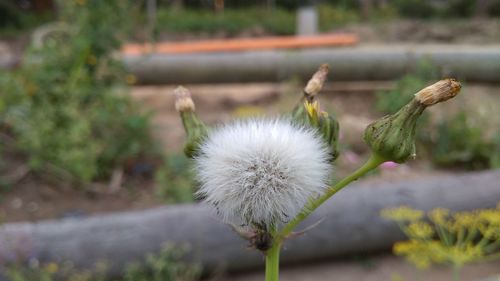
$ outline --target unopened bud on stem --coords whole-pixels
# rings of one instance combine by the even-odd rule
[[[303,107],[305,108],[307,115],[307,120],[306,124],[312,127],[317,129],[320,134],[327,145],[329,146],[331,158],[329,159],[333,162],[339,155],[338,139],[339,135],[339,124],[337,120],[332,116],[325,112],[320,109],[318,101],[311,102],[305,101]]]
[[[313,104],[314,99],[316,95],[320,92],[326,80],[329,70],[328,64],[322,64],[314,74],[308,82],[306,86],[303,90],[303,95],[298,103],[292,111],[291,115],[294,120],[300,123],[305,123],[308,119],[308,115],[305,107],[306,103]]]
[[[303,91],[303,96],[298,104],[292,112],[292,119],[299,124],[304,124],[317,129],[320,134],[323,138],[326,144],[330,147],[331,161],[333,161],[338,157],[339,153],[338,145],[339,127],[338,121],[332,116],[321,110],[318,101],[313,99],[320,92],[328,76],[329,68],[328,64],[323,64],[317,70],[307,84]]]
[[[195,106],[190,94],[189,90],[179,85],[174,91],[175,99],[175,108],[180,114],[184,128],[186,132],[187,136],[186,142],[184,148],[184,152],[187,156],[191,158],[195,156],[199,149],[201,144],[204,139],[208,134],[208,129],[204,123],[196,116],[195,111]]]
[[[401,164],[410,158],[414,158],[416,154],[415,141],[415,134],[417,121],[425,109],[427,107],[449,99],[457,95],[461,87],[460,83],[453,79],[445,79],[423,89],[416,94],[414,99],[402,108],[396,114],[386,116],[372,123],[366,128],[364,136],[365,141],[371,148],[373,152],[387,161],[393,161]]]

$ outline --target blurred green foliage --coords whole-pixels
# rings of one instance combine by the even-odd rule
[[[253,28],[260,28],[268,33],[284,35],[285,34],[294,34],[295,30],[295,13],[280,9],[269,10],[261,8],[249,8],[244,10],[226,9],[221,13],[215,13],[210,10],[201,10],[183,9],[179,10],[165,9],[158,10],[157,23],[157,30],[172,32],[192,32],[207,33],[226,32],[231,35]]]
[[[13,1],[2,1],[0,4],[0,35],[9,37],[14,36],[21,32],[31,29],[39,25],[49,21],[54,16],[50,13],[39,13],[23,12],[15,5]]]
[[[1,73],[0,78],[0,124],[4,132],[13,136],[17,142],[17,148],[27,156],[30,167],[33,171],[45,173],[50,172],[56,175],[69,175],[77,182],[87,182],[108,176],[112,170],[145,155],[154,153],[154,147],[150,132],[149,117],[126,95],[127,81],[134,80],[124,72],[121,65],[112,55],[126,35],[129,19],[127,15],[132,8],[127,1],[114,0],[110,1],[89,0],[87,1],[60,1],[59,25],[50,36],[45,36],[42,41],[29,48],[19,69],[11,73]]]
[[[396,11],[396,13],[404,17],[419,18],[442,17],[466,17],[473,16],[475,12],[478,1],[470,0],[452,0],[446,1],[424,0],[392,0],[390,1],[371,1],[375,9],[390,9]],[[225,7],[231,9],[243,9],[251,7],[271,7],[275,9],[283,9],[291,11],[296,9],[302,5],[318,3],[336,8],[354,11],[358,13],[362,9],[363,1],[340,0],[308,1],[282,0],[274,0],[271,5],[269,1],[262,0],[258,1],[232,0],[226,0],[224,3]],[[184,7],[192,9],[213,9],[213,1],[183,0]],[[500,10],[500,0],[489,0],[490,7],[488,10],[490,15],[498,15],[498,10]],[[170,7],[170,2],[159,2],[160,7]]]
[[[12,265],[1,268],[4,276],[10,281],[54,281],[58,280],[75,281],[107,281],[105,274],[107,267],[105,263],[101,263],[97,264],[95,269],[84,271],[77,271],[72,267],[68,265],[62,265],[55,263],[39,264],[38,262],[34,262],[28,266]]]
[[[231,36],[255,28],[259,28],[266,33],[280,35],[290,35],[295,33],[296,19],[295,9],[299,7],[298,2],[290,1],[276,1],[274,8],[268,8],[253,2],[246,3],[235,1],[226,1],[226,8],[221,12],[217,13],[213,11],[211,6],[197,4],[188,1],[183,9],[171,9],[170,7],[161,5],[158,14],[156,32],[164,31],[176,33],[204,33],[213,34],[219,32],[224,32]],[[373,6],[369,14],[363,17],[362,8],[359,1],[349,1],[332,0],[322,2],[318,7],[320,29],[326,31],[351,23],[360,22],[366,20],[373,22],[394,19],[399,17],[406,18],[444,19],[473,17],[476,13],[476,2],[468,0],[454,0],[440,5],[427,0],[399,0],[391,1],[387,5]],[[488,16],[500,16],[500,0],[494,0],[486,11]]]
[[[404,75],[401,79],[397,81],[393,90],[387,91],[381,91],[376,93],[376,109],[385,114],[392,114],[396,112],[413,98],[413,95],[421,89],[428,85],[429,81],[440,79],[440,74],[439,69],[434,66],[431,60],[424,58],[418,62],[414,68],[410,70],[408,74]]]
[[[393,4],[396,8],[399,14],[404,17],[415,18],[429,18],[433,16],[435,12],[432,5],[429,1],[417,0],[394,0]]]
[[[341,26],[349,23],[358,22],[361,20],[360,14],[357,11],[344,6],[333,6],[324,4],[319,6],[318,10],[319,16],[319,26],[321,30],[327,31],[335,27]]]
[[[200,266],[183,262],[182,258],[186,251],[181,247],[174,247],[170,245],[165,245],[159,254],[151,254],[147,256],[144,264],[140,265],[136,264],[128,267],[123,281],[190,281],[199,280],[201,270]]]
[[[172,154],[165,156],[164,161],[162,166],[158,168],[155,174],[156,192],[159,198],[168,203],[180,203],[193,202],[195,199],[196,182],[194,179],[194,171],[192,165],[192,161],[183,154]]]
[[[441,167],[460,167],[468,169],[500,168],[500,133],[496,135],[488,133],[493,125],[492,119],[480,120],[476,115],[467,113],[471,109],[461,106],[457,112],[447,116],[443,116],[436,122],[432,122],[428,112],[424,112],[419,121],[416,138],[419,150],[423,150],[434,164]],[[411,100],[416,92],[430,84],[430,81],[439,80],[439,69],[433,66],[431,61],[424,59],[417,65],[415,69],[397,81],[394,89],[390,91],[381,91],[376,94],[376,108],[385,115],[394,113]],[[465,87],[462,91],[466,91]]]
[[[36,262],[28,266],[23,266],[15,265],[2,268],[2,274],[10,281],[54,281],[58,280],[75,281],[193,281],[198,280],[201,272],[200,267],[196,265],[183,262],[182,259],[186,251],[183,247],[176,247],[169,245],[165,245],[159,253],[147,255],[143,264],[136,263],[128,265],[125,269],[124,276],[120,278],[115,278],[111,279],[106,277],[108,264],[104,262],[97,263],[94,269],[82,271],[76,269],[69,265],[53,263],[41,264]]]
[[[441,120],[437,125],[435,131],[439,134],[433,137],[432,133],[426,138],[420,137],[423,144],[431,150],[431,158],[434,163],[440,166],[451,167],[458,165],[470,169],[476,169],[499,168],[500,140],[498,136],[491,138],[487,137],[484,133],[488,124],[480,122],[475,118],[471,118],[470,114],[467,113],[466,109],[463,109],[445,120]]]
[[[171,1],[158,1],[158,13],[155,32],[188,33],[206,33],[211,34],[222,32],[233,35],[256,28],[268,34],[285,35],[295,34],[295,10],[306,2],[286,0],[273,1],[272,5],[267,1],[244,1],[240,0],[224,1],[225,9],[219,12],[214,12],[213,1],[196,1],[184,0],[181,8],[172,7]],[[478,14],[479,5],[477,1],[467,0],[436,1],[428,0],[399,0],[389,1],[384,4],[375,3],[369,8],[362,8],[362,1],[330,0],[321,2],[318,6],[320,30],[327,30],[347,24],[363,20],[376,21],[398,18],[448,19],[453,18],[469,18]],[[53,16],[49,13],[41,14],[21,10],[10,2],[0,3],[0,34],[9,35],[24,31],[47,21]],[[135,31],[139,31],[144,28],[146,15],[144,1],[136,1],[137,12],[132,16],[136,22],[141,24],[134,27]],[[491,0],[485,10],[486,16],[500,16],[500,0]],[[363,15],[363,10],[370,11]],[[134,1],[122,1],[130,3]]]

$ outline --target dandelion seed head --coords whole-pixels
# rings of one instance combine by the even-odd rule
[[[268,227],[289,221],[305,206],[309,198],[321,194],[328,185],[328,179],[331,168],[329,161],[329,151],[322,139],[314,130],[296,125],[287,120],[249,119],[251,120],[238,121],[215,130],[202,145],[200,154],[196,160],[197,175],[201,185],[197,194],[216,207],[218,213],[225,222],[243,226],[258,226]]]

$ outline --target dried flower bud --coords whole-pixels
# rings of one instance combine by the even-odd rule
[[[308,119],[306,110],[307,108],[303,106],[305,102],[309,102],[312,105],[314,102],[314,98],[319,92],[322,88],[328,74],[329,68],[328,64],[322,64],[319,68],[313,75],[307,84],[303,91],[303,95],[300,100],[291,113],[292,119],[300,123],[304,123]]]
[[[313,97],[317,95],[321,90],[327,77],[329,70],[329,65],[327,64],[322,64],[309,81],[304,89],[304,93],[308,99]]]
[[[181,86],[179,86],[174,90],[174,94],[176,99],[175,104],[176,109],[180,114],[184,128],[186,132],[187,136],[186,142],[184,148],[184,152],[187,156],[191,158],[195,156],[198,152],[201,144],[204,139],[208,134],[208,129],[204,123],[196,116],[195,111],[195,106],[190,94],[189,90]]]
[[[457,95],[461,88],[461,84],[454,79],[444,79],[419,91],[419,92],[415,94],[415,99],[426,106],[430,106],[440,102],[442,102],[454,97]]]
[[[386,116],[374,122],[367,127],[365,131],[364,138],[365,142],[371,147],[372,151],[387,161],[393,161],[398,163],[402,163],[409,159],[416,157],[415,138],[415,134],[417,121],[426,107],[446,100],[456,96],[460,88],[460,84],[456,81],[452,79],[445,79],[425,88],[415,95],[415,98],[402,108],[395,114]]]
[[[174,91],[175,99],[175,107],[178,112],[195,111],[195,106],[193,100],[192,100],[190,91],[186,88],[182,86],[178,86]]]

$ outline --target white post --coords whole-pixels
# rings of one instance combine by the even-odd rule
[[[318,15],[316,6],[306,6],[300,7],[297,11],[297,19],[296,34],[300,36],[314,35],[318,33]]]

